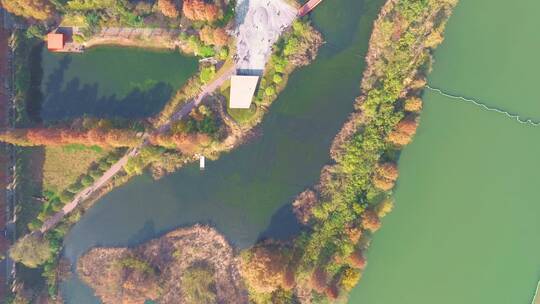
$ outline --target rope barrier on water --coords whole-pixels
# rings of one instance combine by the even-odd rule
[[[529,119],[524,119],[520,116],[498,108],[488,106],[488,105],[473,99],[468,98],[461,96],[450,94],[443,91],[443,90],[426,85],[427,89],[440,94],[441,95],[449,98],[471,103],[488,111],[490,111],[505,115],[509,118],[515,120],[519,123],[529,125],[535,127],[540,127],[540,122]]]
[[[483,103],[473,99],[447,93],[440,89],[436,88],[426,85],[427,89],[449,98],[459,100],[466,102],[471,103],[488,111],[490,111],[505,115],[509,118],[513,119],[522,124],[530,125],[534,127],[540,127],[540,122],[533,121],[532,119],[524,119],[517,115],[501,109],[489,106]],[[536,288],[531,304],[536,304],[536,300],[540,295],[540,281],[539,281]]]

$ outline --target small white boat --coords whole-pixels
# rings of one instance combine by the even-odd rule
[[[200,158],[200,169],[203,170],[205,169],[205,157],[201,155]]]

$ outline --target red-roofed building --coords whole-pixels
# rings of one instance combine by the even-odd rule
[[[63,49],[65,41],[64,40],[64,34],[58,33],[49,33],[47,36],[47,42],[48,50],[53,51],[58,51]]]

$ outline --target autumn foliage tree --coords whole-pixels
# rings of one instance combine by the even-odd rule
[[[0,2],[5,9],[9,12],[16,15],[27,18],[32,18],[38,20],[47,20],[52,18],[56,14],[56,10],[49,0],[0,0]]]
[[[311,275],[310,280],[310,285],[313,290],[319,293],[324,293],[327,287],[328,282],[328,276],[325,270],[319,267],[315,269]]]
[[[224,28],[214,28],[207,26],[205,26],[199,33],[199,37],[203,43],[207,44],[208,45],[214,45],[220,47],[227,45],[229,38],[229,36]]]
[[[241,267],[240,267],[243,277],[248,285],[256,291],[262,293],[269,293],[274,291],[281,287],[283,287],[286,275],[286,267],[288,263],[288,259],[284,253],[283,247],[279,245],[271,243],[264,243],[252,247],[246,255],[241,260]]]
[[[347,267],[342,273],[340,279],[340,285],[344,290],[348,292],[352,290],[358,283],[361,277],[361,272],[357,269],[355,269]]]
[[[208,146],[213,140],[207,134],[201,133],[178,133],[176,134],[154,134],[149,137],[150,143],[154,145],[178,150],[186,155],[194,155],[202,152],[204,148]]]
[[[409,119],[405,119],[398,124],[394,131],[391,132],[388,137],[388,141],[393,144],[397,146],[403,146],[409,144],[412,140],[413,137],[416,133],[417,128],[418,124],[415,120]]]
[[[378,165],[375,171],[375,174],[373,178],[373,183],[375,187],[381,190],[386,191],[391,190],[394,186],[399,174],[397,167],[395,163],[384,163]]]
[[[361,219],[362,221],[362,226],[363,228],[372,232],[376,231],[381,227],[381,223],[380,219],[375,212],[370,210],[366,210],[362,215]]]
[[[20,146],[64,146],[74,144],[78,144],[88,146],[98,146],[106,148],[135,147],[143,145],[143,140],[133,129],[93,128],[86,130],[79,130],[68,128],[31,128],[29,129],[13,129],[0,132],[0,141]],[[201,152],[212,143],[212,138],[207,134],[198,132],[194,133],[183,132],[179,133],[153,133],[148,138],[149,143],[153,145],[178,150],[186,155],[193,155]]]
[[[397,179],[399,175],[397,165],[394,163],[388,162],[379,165],[376,170],[377,174],[378,175],[386,179],[391,180],[395,180]]]
[[[352,267],[360,269],[364,269],[367,263],[366,259],[362,251],[363,250],[357,249],[348,257],[348,262]]]
[[[337,299],[339,295],[339,291],[337,286],[334,284],[329,284],[325,289],[325,295],[331,300],[335,300]]]
[[[177,18],[179,15],[179,11],[175,2],[175,0],[158,0],[158,6],[163,15],[164,15],[171,18]]]
[[[222,12],[220,8],[216,5],[211,3],[207,3],[203,0],[184,0],[183,5],[183,12],[186,17],[191,20],[198,21],[208,21],[210,22],[218,20],[222,16]]]
[[[284,274],[283,283],[281,287],[285,290],[290,290],[294,288],[296,284],[296,279],[294,269],[290,268],[292,267],[287,267]]]
[[[444,38],[442,32],[438,31],[434,31],[426,38],[425,45],[427,47],[434,48],[436,47],[443,42]]]
[[[423,104],[422,100],[418,97],[412,97],[405,100],[404,106],[404,110],[408,112],[417,113],[421,112],[423,105]]]
[[[375,211],[380,218],[384,217],[385,216],[393,210],[394,204],[392,199],[388,198],[379,203],[375,208]]]
[[[345,228],[345,232],[348,236],[350,240],[354,243],[358,242],[360,238],[362,235],[362,231],[359,226],[355,225],[349,225]]]
[[[135,131],[128,129],[102,129],[78,130],[66,128],[31,128],[29,129],[16,129],[0,132],[0,141],[6,142],[12,144],[22,146],[61,146],[73,144],[77,144],[89,146],[96,146],[116,148],[119,147],[134,147],[142,144],[142,139],[138,137]]]

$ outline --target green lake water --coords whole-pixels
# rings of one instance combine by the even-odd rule
[[[249,246],[261,237],[268,236],[286,238],[298,231],[298,227],[290,209],[290,204],[296,195],[317,182],[321,168],[329,161],[328,151],[331,142],[352,109],[352,105],[360,90],[359,86],[372,24],[382,4],[382,0],[344,0],[340,1],[327,1],[319,6],[313,17],[314,23],[324,35],[327,43],[323,46],[316,61],[311,65],[301,69],[293,74],[286,89],[278,98],[259,129],[260,136],[214,162],[207,162],[206,170],[202,173],[196,165],[189,166],[174,174],[155,182],[148,176],[138,177],[104,197],[74,227],[65,240],[65,256],[75,263],[78,257],[90,248],[97,246],[118,246],[135,245],[160,235],[175,228],[189,225],[199,222],[212,224],[236,246],[241,247]],[[98,303],[91,290],[74,276],[62,286],[66,302],[75,304]]]
[[[382,229],[376,234],[368,254],[368,267],[361,282],[351,295],[350,303],[367,304],[530,304],[540,275],[540,156],[539,128],[522,125],[501,115],[427,91],[424,96],[425,106],[419,131],[413,143],[405,149],[400,160],[400,177],[396,193],[396,210],[384,220]],[[468,1],[462,0],[448,23],[445,43],[435,52],[435,63],[428,83],[451,93],[477,99],[487,104],[540,120],[540,99],[537,88],[540,46],[538,37],[540,2],[527,0],[507,1],[480,0]]]
[[[153,51],[141,49],[108,47],[98,47],[87,50],[82,54],[70,54],[52,53],[44,48],[41,54],[41,61],[43,69],[43,75],[41,89],[43,96],[41,116],[44,121],[52,121],[79,117],[84,114],[97,117],[145,118],[160,111],[173,92],[177,90],[192,75],[196,72],[198,64],[196,58],[183,56],[177,52],[169,51]]]

